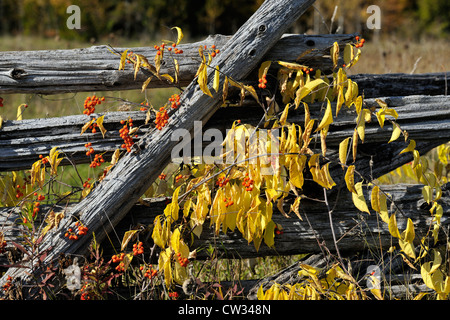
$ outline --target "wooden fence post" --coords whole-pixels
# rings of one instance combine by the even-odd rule
[[[201,120],[204,124],[221,105],[222,93],[215,93],[211,98],[202,92],[196,82],[192,82],[186,89],[181,97],[182,106],[171,115],[168,126],[160,131],[153,130],[143,137],[135,150],[122,158],[99,185],[82,201],[67,213],[57,228],[47,233],[43,250],[50,249],[42,264],[55,262],[61,253],[85,253],[92,238],[85,236],[74,242],[64,237],[65,230],[75,224],[75,216],[88,228],[90,236],[93,232],[98,240],[115,226],[127,213],[136,201],[146,190],[170,160],[170,152],[177,142],[171,139],[172,132],[176,129],[185,129],[192,133],[195,121]],[[227,43],[226,47],[218,57],[216,63],[224,74],[238,81],[242,79],[256,67],[262,57],[278,40],[290,25],[313,4],[315,0],[298,0],[288,1],[266,0],[260,7]],[[0,281],[0,287],[7,281],[8,275],[14,278],[21,277],[23,283],[28,284],[33,280],[39,279],[41,268],[37,267],[37,262],[33,258],[29,263],[29,270],[21,268],[10,268]],[[24,292],[26,298],[32,298],[32,292]],[[209,72],[209,81],[211,84],[213,72]]]

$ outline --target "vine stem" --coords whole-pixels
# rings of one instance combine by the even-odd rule
[[[327,197],[326,188],[323,188],[324,194],[324,201],[326,205],[328,212],[329,219],[331,231],[335,248],[340,262],[342,267],[345,271],[347,273],[348,273],[346,268],[343,262],[343,260],[340,254],[339,247],[338,249],[337,241],[335,233],[334,228],[332,217],[333,210],[331,209],[330,208],[329,203]]]

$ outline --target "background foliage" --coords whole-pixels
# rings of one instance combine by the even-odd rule
[[[1,0],[0,5],[0,34],[22,34],[93,41],[105,37],[150,38],[170,32],[170,26],[177,25],[183,26],[184,33],[191,38],[203,37],[212,33],[233,34],[264,1],[260,0],[241,1],[237,0],[201,0],[192,5],[192,1],[184,0],[69,0]],[[397,1],[377,0],[336,0],[330,1],[318,0],[315,4],[316,9],[312,8],[291,28],[297,33],[312,32],[328,33],[330,28],[321,23],[323,19],[330,19],[337,5],[334,25],[330,27],[332,32],[337,31],[341,33],[364,32],[367,18],[366,8],[373,4],[380,6],[382,13],[382,30],[385,35],[395,32],[411,37],[437,37],[448,36],[450,29],[450,3],[446,0],[401,0]],[[65,10],[71,3],[81,7],[81,30],[70,30],[65,26],[68,15]]]

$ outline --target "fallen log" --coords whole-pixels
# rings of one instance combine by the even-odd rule
[[[27,271],[22,268],[10,268],[0,280],[0,285],[4,284],[8,277],[19,278],[25,283],[42,275],[42,266],[56,260],[60,253],[73,254],[85,254],[92,236],[86,236],[74,242],[64,238],[64,234],[69,227],[74,225],[76,216],[87,227],[90,233],[96,233],[100,242],[128,212],[137,200],[149,187],[170,160],[170,154],[165,150],[170,150],[177,144],[170,138],[174,129],[184,129],[192,133],[195,121],[206,123],[220,106],[222,95],[217,92],[211,97],[203,93],[196,82],[192,82],[186,89],[182,96],[183,105],[173,113],[166,128],[158,132],[153,130],[142,138],[137,149],[123,157],[119,161],[102,182],[82,201],[66,214],[56,230],[49,231],[43,240],[43,250],[48,249],[48,253],[40,266],[32,260]],[[270,1],[264,2],[260,7],[229,41],[213,65],[218,65],[223,73],[239,82],[252,71],[270,48],[278,41],[286,29],[311,6],[314,0],[302,0],[286,2]],[[207,84],[212,87],[214,70],[209,72]],[[25,298],[32,298],[36,288],[24,293]]]

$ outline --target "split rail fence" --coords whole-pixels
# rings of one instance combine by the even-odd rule
[[[54,118],[3,121],[0,131],[0,171],[29,170],[40,154],[48,154],[51,148],[56,147],[66,156],[61,165],[86,164],[85,148],[86,138],[108,160],[122,143],[117,130],[120,120],[132,117],[136,126],[142,126],[137,139],[138,152],[132,152],[122,157],[111,172],[79,203],[60,203],[48,206],[48,210],[65,210],[65,215],[58,227],[46,236],[43,249],[51,248],[43,263],[55,262],[60,255],[86,255],[91,238],[87,236],[75,242],[68,241],[61,235],[73,222],[72,217],[83,215],[83,222],[102,244],[106,256],[114,254],[114,247],[119,247],[123,234],[132,226],[152,224],[155,217],[163,212],[167,199],[139,199],[170,161],[170,151],[176,144],[171,138],[172,131],[182,128],[192,132],[195,121],[202,121],[204,129],[217,128],[224,132],[237,119],[253,125],[258,124],[265,112],[249,98],[238,106],[239,94],[230,94],[227,107],[222,107],[222,97],[218,93],[210,97],[203,94],[195,80],[197,68],[198,46],[213,45],[222,50],[215,63],[225,75],[256,87],[256,73],[261,62],[267,60],[305,63],[328,74],[332,68],[330,49],[336,40],[342,49],[356,35],[302,35],[284,34],[285,30],[315,1],[309,0],[287,1],[281,4],[267,0],[234,36],[213,35],[202,41],[178,46],[185,52],[178,60],[180,84],[186,87],[182,96],[182,107],[171,115],[169,126],[161,131],[144,125],[146,114],[135,110],[105,113],[104,126],[108,130],[104,138],[101,133],[79,133],[90,116],[78,115]],[[133,69],[118,70],[118,57],[110,52],[107,46],[95,46],[84,49],[16,52],[1,52],[0,57],[0,94],[19,93],[46,94],[127,90],[139,89],[149,75],[142,68],[135,81]],[[431,74],[360,74],[349,77],[358,84],[368,106],[378,107],[375,99],[380,98],[399,112],[398,122],[417,143],[416,150],[423,154],[450,140],[450,123],[449,72]],[[216,245],[221,258],[253,258],[259,256],[309,254],[303,261],[322,267],[328,263],[324,252],[336,252],[325,203],[303,199],[300,209],[304,219],[300,220],[294,215],[289,220],[274,208],[273,220],[283,226],[283,234],[276,236],[274,249],[263,245],[257,251],[237,233],[217,234],[205,228],[200,238],[195,240],[191,248],[204,248],[212,244]],[[393,243],[387,225],[379,224],[376,214],[368,215],[358,211],[347,193],[340,194],[333,189],[327,196],[330,203],[338,199],[333,211],[334,229],[340,251],[353,265],[352,270],[362,270],[375,261],[362,258],[371,250],[387,250]],[[355,167],[362,175],[375,179],[411,161],[411,153],[398,153],[407,146],[403,141],[387,142],[392,132],[389,128],[381,129],[374,123],[366,123],[364,144],[359,146]],[[381,188],[389,193],[396,209],[404,214],[398,216],[398,226],[405,227],[408,218],[412,219],[416,232],[425,234],[432,218],[422,198],[422,187],[418,185],[386,185]],[[353,133],[356,115],[349,111],[337,118],[330,128],[327,138],[328,158],[338,159],[338,144]],[[407,278],[400,276],[402,262],[398,255],[391,261],[390,274],[400,285],[392,293],[398,297],[427,288],[414,282],[421,277],[413,274]],[[8,244],[23,235],[16,222],[21,208],[0,208],[0,226]],[[242,284],[252,299],[261,284],[268,285],[274,281],[285,283],[294,279],[298,268],[296,264],[272,277]],[[24,268],[10,267],[0,281],[4,285],[8,276],[21,277],[25,288],[40,271],[36,266],[31,276]],[[441,201],[444,210],[441,231],[448,231],[450,206],[450,185],[443,193]],[[289,122],[303,124],[304,113],[300,108],[289,113]],[[341,165],[330,165],[330,172],[337,185],[343,179]],[[147,57],[154,57],[155,48],[143,47],[130,49]],[[0,265],[8,265],[15,247],[9,246],[6,254],[0,255]],[[161,73],[174,73],[174,63],[169,59],[162,64]],[[168,87],[169,83],[153,79],[146,89]],[[310,104],[311,117],[320,117],[321,104]],[[310,198],[323,198],[323,190],[311,187]],[[197,259],[207,258],[204,250],[199,252]],[[33,298],[30,289],[24,296]],[[285,205],[288,213],[290,204],[288,199]],[[37,262],[27,261],[29,267]],[[127,48],[115,48],[121,52]]]

